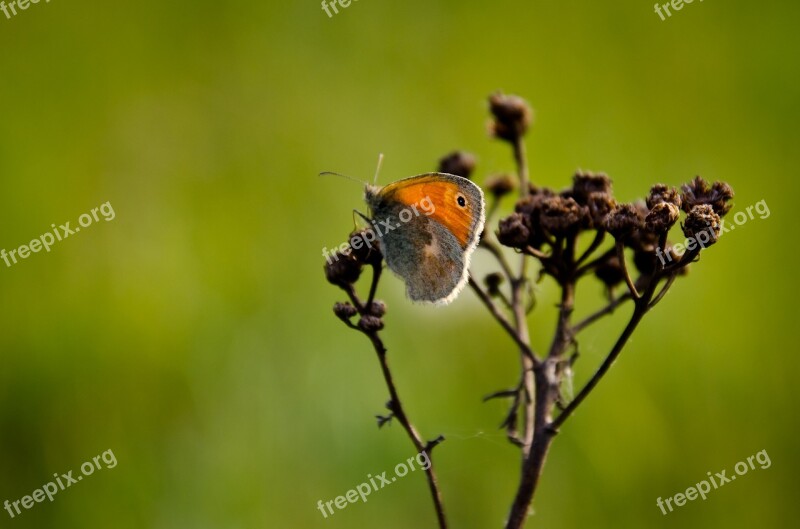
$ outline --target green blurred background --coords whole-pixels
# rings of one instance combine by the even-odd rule
[[[437,158],[458,147],[477,153],[479,183],[490,173],[513,169],[507,147],[486,137],[486,96],[497,88],[522,95],[535,107],[536,121],[527,141],[533,181],[561,188],[577,168],[609,172],[621,201],[643,196],[655,181],[677,185],[698,174],[732,183],[737,210],[766,199],[771,217],[751,221],[724,237],[646,319],[616,366],[558,437],[547,462],[530,527],[787,527],[797,520],[796,378],[796,221],[790,207],[797,194],[798,37],[796,1],[697,1],[661,22],[648,1],[601,2],[361,0],[329,19],[316,0],[230,4],[187,0],[127,3],[53,0],[0,20],[0,248],[12,249],[109,200],[117,215],[9,268],[0,262],[0,502],[19,498],[110,448],[119,462],[13,519],[0,510],[0,527],[35,528],[432,528],[435,522],[423,476],[418,472],[324,520],[315,503],[331,499],[413,455],[399,424],[378,431],[374,419],[388,397],[367,339],[345,328],[330,311],[342,294],[323,280],[321,249],[341,243],[352,226],[352,208],[364,209],[360,187],[342,179],[316,177],[324,169],[371,179],[379,152],[386,154],[381,183],[434,169]],[[389,305],[385,338],[406,409],[425,436],[447,435],[435,454],[452,528],[500,528],[518,479],[518,454],[498,429],[505,403],[481,404],[480,397],[516,381],[516,351],[469,291],[447,308],[411,306],[398,279],[387,275],[379,294]],[[663,517],[655,502],[766,448],[773,463]],[[575,384],[585,380],[624,324],[626,308],[583,337]],[[542,349],[551,337],[556,289],[545,281],[531,323],[536,346]],[[587,282],[579,292],[578,315],[600,305],[601,288]]]

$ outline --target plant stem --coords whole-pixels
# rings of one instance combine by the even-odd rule
[[[469,285],[478,296],[493,316],[508,334],[512,337],[519,347],[524,356],[530,357],[535,364],[535,358],[534,353],[528,344],[517,331],[494,303],[491,298],[477,283],[474,279],[470,276],[468,281]],[[514,294],[512,289],[512,307],[514,303]]]
[[[418,453],[426,452],[430,463],[425,470],[427,480],[437,517],[439,529],[448,529],[442,495],[440,491],[431,453],[432,449],[445,439],[441,435],[434,440],[426,443],[408,418],[399,396],[387,358],[387,350],[380,337],[378,329],[366,329],[356,325],[344,318],[345,324],[351,328],[357,330],[369,338],[379,359],[384,380],[390,395],[390,399],[387,405],[392,415],[402,426],[411,440]],[[381,274],[382,268],[380,264],[375,264],[367,302],[363,303],[357,294],[352,284],[340,285],[347,294],[360,316],[373,315],[373,301]]]
[[[524,452],[520,482],[506,525],[506,529],[519,529],[524,526],[539,480],[550,445],[556,433],[550,426],[552,412],[559,393],[559,377],[557,367],[573,340],[570,324],[570,318],[573,310],[575,285],[571,277],[562,284],[562,295],[558,323],[548,356],[543,362],[534,367],[533,374],[535,390],[530,444],[526,436],[526,448]]]
[[[392,374],[388,364],[387,351],[376,331],[367,334],[371,341],[379,359],[384,379],[390,394],[389,408],[393,415],[403,427],[411,439],[418,453],[429,451],[444,438],[440,437],[434,442],[425,443],[420,435],[408,418],[402,404],[394,382]],[[431,454],[427,453],[430,464],[425,471],[437,518],[440,529],[447,529],[447,524],[443,501],[432,459]]]

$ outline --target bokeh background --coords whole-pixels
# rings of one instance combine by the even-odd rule
[[[343,179],[317,177],[323,169],[371,179],[378,153],[386,154],[381,183],[434,169],[437,158],[458,147],[478,155],[477,179],[513,168],[507,147],[486,137],[486,96],[497,88],[527,97],[537,114],[527,140],[533,181],[564,188],[577,168],[609,172],[621,200],[643,196],[655,181],[678,185],[697,174],[733,184],[737,210],[765,199],[772,214],[729,232],[646,319],[611,372],[558,437],[547,462],[530,528],[785,527],[797,522],[797,385],[796,178],[799,3],[786,1],[696,1],[662,22],[647,1],[602,2],[359,0],[330,19],[315,0],[233,3],[182,0],[127,3],[57,0],[33,4],[10,20],[0,14],[0,248],[13,249],[109,200],[117,214],[10,268],[0,262],[0,502],[19,498],[110,448],[119,462],[13,519],[0,510],[0,528],[274,528],[435,527],[424,477],[418,472],[325,520],[315,507],[413,455],[399,424],[378,431],[374,418],[388,399],[375,356],[364,337],[346,329],[330,311],[342,294],[323,280],[321,249],[342,243],[352,226],[352,208],[363,208],[361,187]],[[388,275],[379,294],[389,305],[385,338],[406,408],[424,435],[448,437],[434,453],[453,528],[500,528],[517,482],[518,454],[497,429],[506,404],[479,399],[516,381],[517,353],[469,291],[447,308],[415,307],[404,299],[402,282]],[[773,463],[663,517],[655,503],[765,448]],[[620,330],[628,311],[623,309],[583,337],[575,384],[585,380]],[[556,290],[545,281],[531,322],[535,346],[543,348],[551,338]],[[600,305],[601,287],[587,282],[579,292],[579,316]]]

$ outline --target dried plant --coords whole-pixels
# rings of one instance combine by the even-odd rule
[[[678,190],[662,184],[653,185],[644,202],[618,203],[612,193],[612,181],[604,174],[577,172],[570,188],[560,192],[530,184],[523,140],[532,120],[532,110],[522,98],[498,93],[489,97],[490,135],[511,145],[517,174],[490,176],[484,186],[489,200],[486,226],[479,247],[493,256],[498,269],[484,276],[481,285],[471,273],[469,285],[495,320],[503,328],[519,350],[520,377],[513,387],[493,393],[484,399],[507,398],[511,403],[502,424],[509,441],[521,449],[521,476],[504,528],[520,529],[525,523],[550,445],[560,429],[608,371],[645,315],[663,298],[677,277],[685,275],[689,264],[697,260],[702,250],[718,241],[722,218],[731,208],[732,188],[724,182],[707,183],[699,176]],[[390,397],[387,415],[377,415],[379,427],[394,419],[402,425],[418,452],[429,452],[445,438],[441,436],[427,442],[415,429],[402,405],[387,360],[386,349],[379,335],[384,326],[385,304],[374,299],[383,264],[379,245],[340,252],[324,267],[328,281],[344,290],[350,302],[336,303],[333,311],[347,326],[368,336],[377,354]],[[628,302],[632,307],[630,318],[601,364],[573,398],[568,399],[562,390],[578,357],[578,337],[581,332]],[[527,316],[535,306],[532,285],[534,273],[539,280],[549,276],[560,290],[557,323],[549,349],[544,354],[532,350]],[[608,303],[580,321],[572,321],[577,286],[585,278],[594,278],[607,288]],[[440,160],[439,171],[470,178],[475,166],[474,156],[457,151]],[[426,472],[440,528],[448,526],[433,464]],[[680,219],[681,211],[686,214],[681,227],[689,242],[685,254],[679,256],[668,243],[668,232]],[[372,267],[372,280],[366,301],[361,300],[354,289],[364,266]],[[497,231],[490,231],[503,199],[516,191],[518,196],[513,213],[497,221]],[[350,238],[363,237],[363,233],[353,233]]]

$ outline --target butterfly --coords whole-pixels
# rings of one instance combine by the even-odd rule
[[[456,298],[468,280],[470,258],[478,243],[485,223],[485,201],[482,189],[467,178],[444,173],[427,173],[395,181],[383,187],[366,184],[365,200],[371,212],[370,222],[380,241],[383,255],[389,269],[404,280],[408,297],[413,301],[446,304]]]

